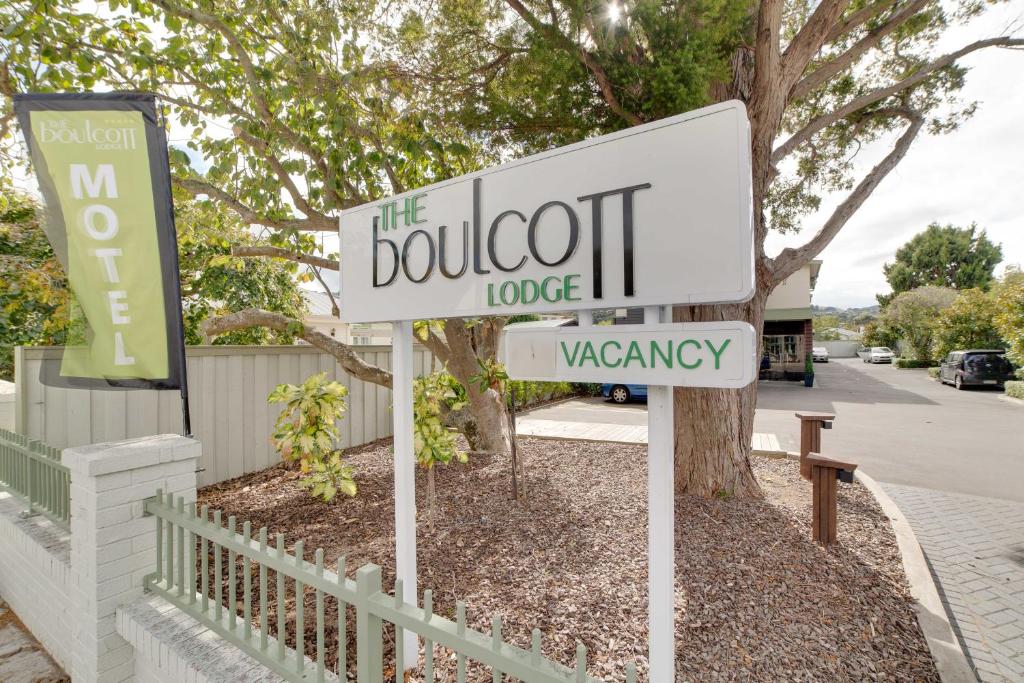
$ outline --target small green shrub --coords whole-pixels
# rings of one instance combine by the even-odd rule
[[[341,450],[336,446],[341,436],[336,422],[343,417],[348,389],[339,383],[327,380],[324,372],[309,377],[302,385],[280,384],[267,397],[267,403],[286,403],[277,420],[271,442],[285,461],[293,462],[298,461],[304,477],[300,485],[310,490],[311,494],[328,502],[340,491],[350,496],[356,495],[356,485],[352,477],[352,468],[341,464]]]
[[[939,361],[902,358],[896,358],[893,363],[896,368],[908,369],[927,368],[934,368],[939,365]]]
[[[1005,383],[1005,394],[1010,397],[1024,400],[1024,381],[1009,381]]]
[[[937,379],[939,376],[940,369],[936,367],[930,367],[927,371],[930,378]]]
[[[427,471],[428,524],[433,529],[436,506],[435,465],[440,464],[447,465],[453,460],[464,463],[468,461],[468,455],[457,448],[456,435],[445,427],[442,418],[442,403],[456,411],[464,405],[452,385],[454,378],[444,371],[415,379],[413,395],[414,411],[414,449],[417,463]]]
[[[340,452],[335,450],[328,458],[313,461],[308,474],[298,482],[299,486],[310,491],[311,495],[319,498],[328,503],[339,491],[350,497],[357,494],[357,486],[353,478],[354,469],[350,466],[343,464]]]

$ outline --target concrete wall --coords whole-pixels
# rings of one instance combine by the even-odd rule
[[[857,351],[861,346],[861,342],[849,341],[829,341],[813,340],[813,347],[822,347],[827,348],[830,358],[850,358],[857,357]]]
[[[0,594],[59,665],[67,672],[71,667],[71,599],[70,536],[42,518],[22,518],[24,506],[7,492],[0,490]]]
[[[350,377],[330,355],[310,346],[204,346],[188,348],[188,371],[193,434],[204,444],[199,485],[205,486],[271,466],[280,460],[268,440],[282,405],[267,405],[266,396],[280,383],[298,384],[319,371],[349,387],[348,412],[340,424],[343,447],[355,446],[391,435],[391,391]],[[42,363],[59,363],[60,348],[16,348],[17,422],[13,430],[60,448],[181,431],[181,401],[176,391],[95,391],[69,390],[45,386],[38,381]],[[367,362],[390,369],[391,347],[365,346],[356,349]],[[414,350],[414,366],[417,373],[442,367],[429,351],[417,345]]]
[[[810,272],[810,266],[805,266],[778,285],[769,296],[766,303],[766,309],[787,309],[806,308],[811,305]]]

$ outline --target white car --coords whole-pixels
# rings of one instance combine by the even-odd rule
[[[871,347],[863,357],[864,362],[869,363],[892,363],[895,357],[895,355],[893,351],[887,347]]]
[[[824,347],[812,347],[812,362],[820,362],[829,363],[829,357],[828,350]]]

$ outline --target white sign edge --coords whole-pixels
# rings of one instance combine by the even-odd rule
[[[750,154],[744,154],[751,149],[751,131],[745,104],[738,99],[723,102],[662,119],[513,160],[478,171],[388,196],[343,210],[338,218],[339,254],[339,288],[343,290],[345,264],[341,233],[346,215],[389,201],[398,200],[511,169],[608,142],[659,129],[663,127],[728,111],[737,111],[737,121],[739,184],[736,197],[740,198],[741,220],[751,237],[750,251],[740,256],[748,262],[744,271],[748,276],[742,289],[722,292],[712,292],[700,297],[689,296],[671,300],[651,299],[641,305],[708,305],[746,302],[752,298],[756,290],[755,273],[752,192],[752,163]],[[342,305],[339,320],[348,323],[398,322],[390,319],[347,319]],[[459,317],[483,317],[503,315],[516,315],[515,311],[467,313]],[[567,309],[571,311],[601,308],[588,301],[586,307]]]

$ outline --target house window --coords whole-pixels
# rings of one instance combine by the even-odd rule
[[[765,335],[763,338],[764,352],[768,357],[772,365],[787,363],[794,363],[801,362],[798,353],[799,343],[802,339],[802,335]]]

